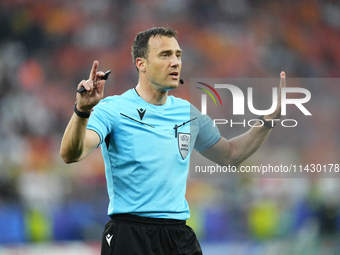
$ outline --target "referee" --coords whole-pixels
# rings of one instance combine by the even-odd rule
[[[103,93],[105,80],[101,79],[105,73],[98,71],[99,61],[94,61],[88,80],[79,82],[78,89],[84,87],[85,91],[76,95],[77,102],[74,106],[74,113],[64,133],[61,145],[60,155],[66,163],[70,163],[80,161],[100,145],[104,161],[109,199],[108,214],[112,220],[107,222],[103,233],[101,254],[128,255],[132,254],[149,255],[177,255],[181,254],[200,255],[202,251],[194,232],[185,222],[190,217],[188,205],[185,196],[190,154],[194,148],[204,156],[220,165],[239,165],[259,148],[271,131],[271,123],[264,120],[281,118],[280,92],[277,109],[270,115],[266,116],[256,124],[263,127],[252,128],[247,132],[230,140],[223,138],[208,116],[202,114],[187,101],[168,95],[168,91],[177,88],[180,81],[182,51],[176,39],[176,31],[170,28],[156,27],[139,33],[134,40],[132,48],[132,57],[139,74],[138,85],[119,96],[111,96],[103,99]],[[280,88],[285,86],[285,74],[281,72],[281,81]]]

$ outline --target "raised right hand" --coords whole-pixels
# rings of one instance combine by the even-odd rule
[[[100,71],[98,71],[99,63],[97,60],[95,60],[92,67],[89,78],[88,80],[82,80],[79,84],[77,88],[78,89],[82,87],[82,85],[85,89],[85,91],[81,93],[77,93],[77,109],[82,112],[90,112],[95,105],[99,103],[99,102],[103,97],[105,80],[100,80],[100,78],[104,76],[104,72]]]

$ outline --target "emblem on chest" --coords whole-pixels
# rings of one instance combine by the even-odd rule
[[[183,159],[184,160],[187,156],[189,152],[190,148],[190,144],[191,136],[189,133],[178,133],[178,145],[180,153]]]

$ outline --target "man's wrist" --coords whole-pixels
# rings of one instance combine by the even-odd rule
[[[77,101],[74,106],[74,111],[77,116],[83,118],[89,118],[91,113],[92,112],[83,112],[78,110],[77,107]]]
[[[274,121],[274,119],[272,119],[269,121],[265,120],[264,116],[262,115],[258,117],[258,118],[262,124],[262,126],[266,127],[267,128],[271,129],[277,124]]]

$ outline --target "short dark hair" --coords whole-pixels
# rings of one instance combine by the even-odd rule
[[[137,35],[134,40],[132,47],[132,58],[135,65],[136,65],[136,58],[143,58],[147,59],[149,50],[149,46],[148,43],[151,36],[155,37],[156,35],[163,36],[172,37],[176,38],[177,34],[177,31],[171,28],[165,27],[155,27],[148,29],[137,34]],[[138,72],[138,70],[137,66],[136,66],[137,70]]]

